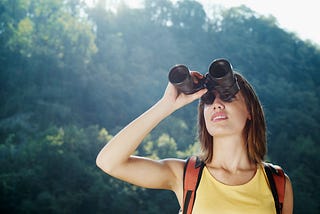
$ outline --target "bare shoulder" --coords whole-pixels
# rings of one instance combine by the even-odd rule
[[[285,194],[283,208],[282,213],[285,214],[292,214],[293,212],[293,190],[291,181],[288,175],[285,175],[286,182],[285,189]]]
[[[160,161],[169,168],[178,179],[178,180],[183,177],[183,172],[186,161],[186,160],[171,158],[167,158],[169,159],[164,159]]]

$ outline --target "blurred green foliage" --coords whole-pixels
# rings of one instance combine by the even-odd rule
[[[213,8],[213,14],[206,14],[200,4],[191,0],[179,1],[175,4],[167,0],[156,0],[146,1],[144,8],[132,9],[121,3],[116,13],[107,6],[113,1],[98,1],[94,7],[89,8],[80,0],[1,0],[0,6],[0,116],[0,213],[175,213],[179,210],[174,194],[167,191],[142,189],[112,178],[100,171],[95,165],[95,159],[98,152],[118,130],[145,110],[160,98],[166,86],[168,69],[175,64],[184,63],[192,69],[205,73],[209,64],[214,58],[223,57],[230,59],[235,69],[247,77],[255,88],[262,102],[267,117],[269,150],[268,159],[284,168],[292,180],[295,197],[295,213],[320,213],[319,182],[319,139],[320,119],[319,108],[320,80],[319,76],[320,58],[319,46],[308,41],[302,41],[294,34],[279,28],[276,18],[262,16],[243,6],[229,9]],[[166,118],[144,141],[137,154],[155,158],[176,157],[184,158],[197,152],[199,147],[196,136],[196,102]]]

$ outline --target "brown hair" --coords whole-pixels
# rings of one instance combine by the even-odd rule
[[[266,126],[264,114],[262,107],[258,98],[254,90],[247,80],[243,76],[238,73],[235,73],[238,83],[240,87],[240,91],[244,98],[246,105],[248,111],[251,116],[251,120],[247,120],[243,132],[244,137],[247,149],[248,155],[249,160],[255,163],[260,163],[262,162],[267,151],[266,141]],[[208,132],[205,124],[204,113],[204,102],[200,100],[198,107],[198,133],[201,146],[201,156],[203,161],[208,162],[212,161],[213,153],[213,138]]]

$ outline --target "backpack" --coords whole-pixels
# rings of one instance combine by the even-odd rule
[[[184,168],[184,174],[183,178],[184,182],[183,203],[183,214],[192,214],[193,205],[195,200],[196,191],[199,184],[203,169],[205,165],[197,156],[192,156],[188,158]],[[274,200],[277,214],[281,214],[284,199],[285,187],[285,176],[284,172],[280,166],[273,165],[273,164],[264,162],[264,167],[268,180]]]

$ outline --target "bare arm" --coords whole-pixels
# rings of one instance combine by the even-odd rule
[[[154,188],[169,189],[173,190],[177,188],[178,176],[182,175],[184,161],[175,159],[169,159],[157,161],[145,158],[133,156],[132,155],[142,141],[153,128],[169,115],[176,110],[200,97],[205,93],[205,89],[191,95],[179,94],[174,87],[174,86],[169,83],[163,97],[152,107],[124,128],[105,145],[98,155],[96,161],[97,165],[104,171],[112,176],[139,186],[150,188]]]
[[[291,182],[288,176],[286,176],[286,180],[285,193],[284,202],[282,212],[284,214],[292,214],[293,212],[293,191]]]

